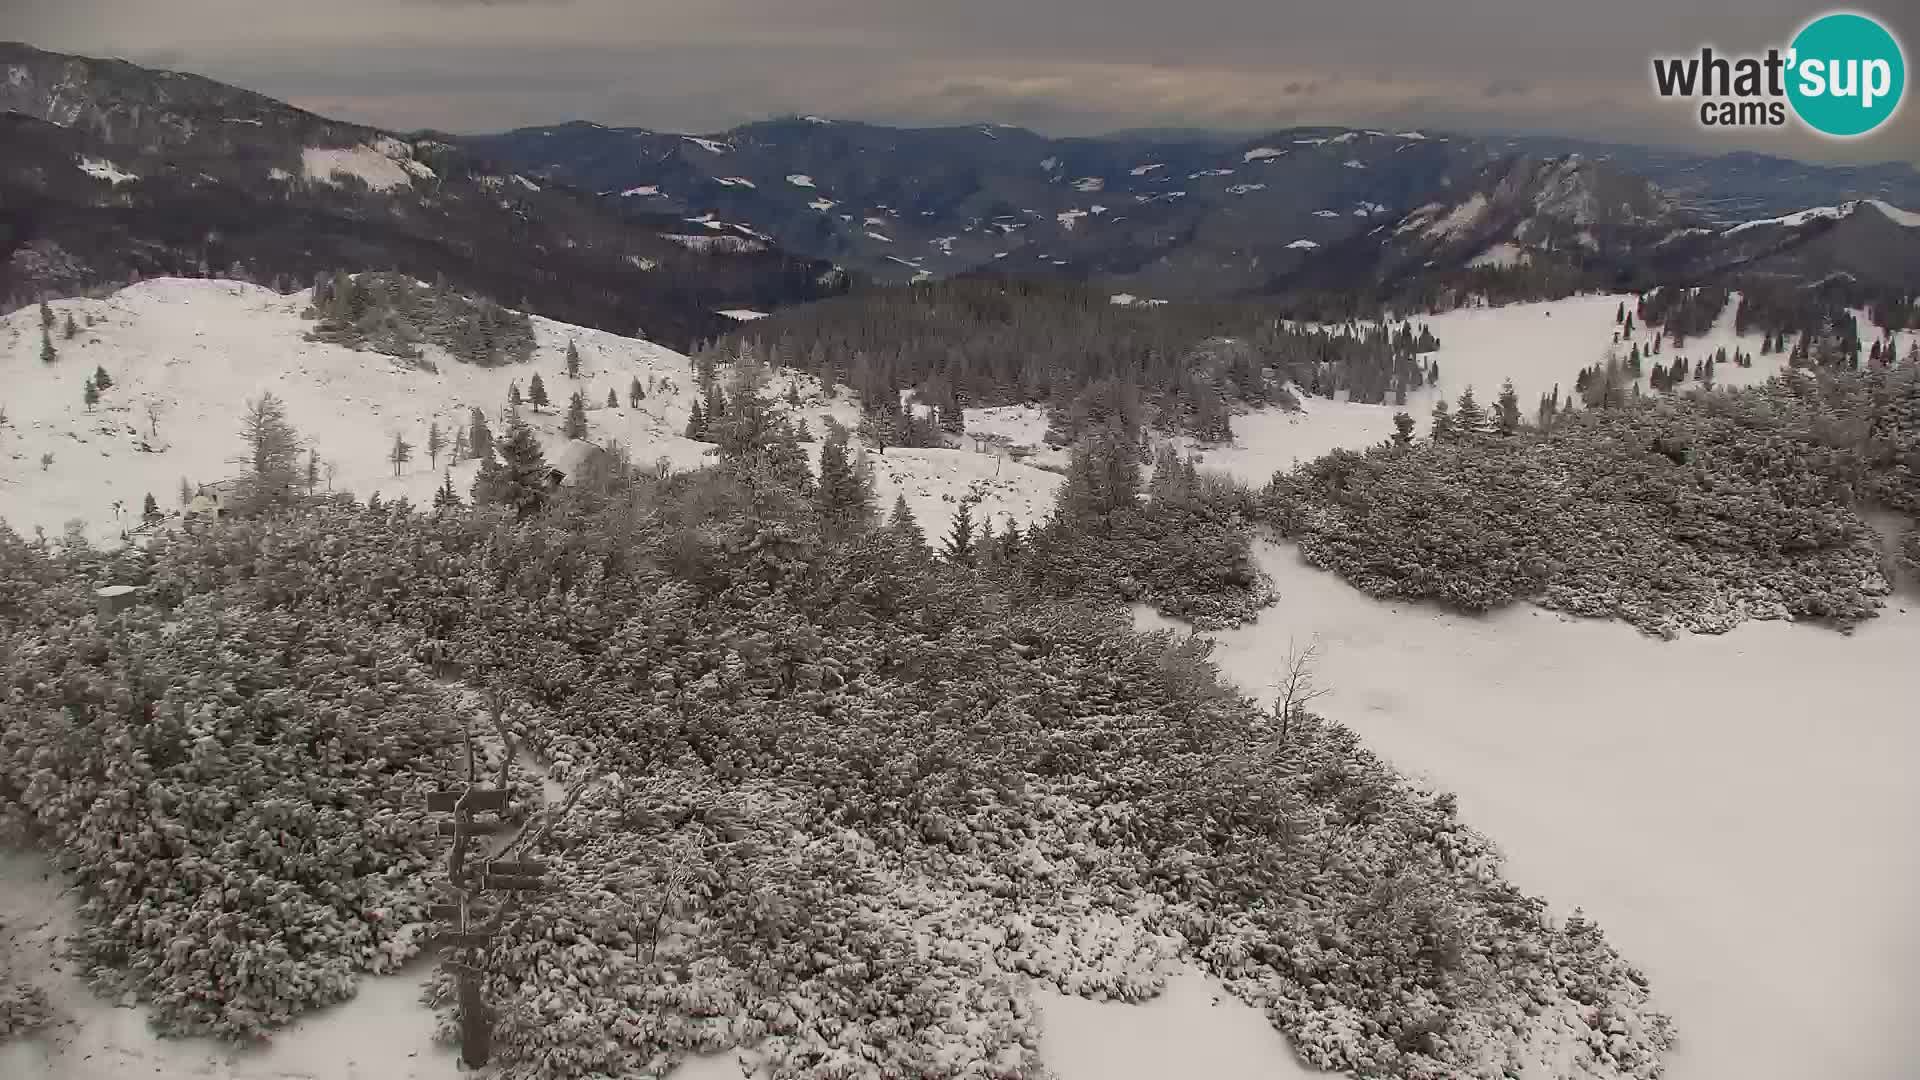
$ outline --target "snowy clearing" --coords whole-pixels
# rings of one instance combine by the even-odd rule
[[[392,157],[374,148],[363,144],[349,148],[306,148],[301,152],[304,175],[310,180],[323,183],[338,184],[337,175],[356,177],[378,192],[412,185],[413,174]]]
[[[1850,202],[1835,206],[1816,207],[1779,217],[1753,220],[1738,224],[1723,231],[1723,235],[1731,235],[1755,228],[1769,226],[1797,227],[1815,220],[1844,218],[1853,213],[1857,204]]]
[[[1897,224],[1906,227],[1920,228],[1920,214],[1900,208],[1879,200],[1865,200],[1871,205]]]
[[[1425,228],[1424,235],[1431,237],[1446,237],[1456,235],[1473,227],[1483,218],[1488,207],[1488,200],[1484,194],[1477,193]]]
[[[1235,443],[1204,450],[1208,464],[1234,473],[1254,485],[1264,484],[1276,472],[1342,447],[1362,448],[1392,435],[1392,415],[1403,408],[1415,418],[1423,435],[1434,400],[1444,395],[1450,402],[1471,385],[1482,404],[1494,401],[1504,379],[1512,378],[1524,415],[1531,417],[1540,396],[1557,387],[1563,397],[1571,392],[1579,369],[1603,361],[1608,348],[1617,348],[1623,358],[1636,340],[1645,348],[1653,332],[1637,327],[1634,339],[1613,344],[1613,315],[1623,302],[1631,312],[1636,298],[1628,294],[1599,294],[1549,302],[1460,309],[1434,317],[1416,316],[1411,321],[1428,325],[1441,342],[1440,350],[1424,355],[1439,362],[1440,383],[1410,392],[1406,406],[1362,404],[1311,397],[1304,399],[1304,414],[1265,410],[1234,416]],[[1720,386],[1756,385],[1782,369],[1785,357],[1759,354],[1760,334],[1737,335],[1732,328],[1738,293],[1712,329],[1671,354],[1703,358],[1722,346],[1756,354],[1751,369],[1725,365],[1715,371]],[[1645,375],[1637,383],[1644,390],[1650,390]]]
[[[110,161],[88,158],[82,158],[79,166],[82,171],[95,178],[107,181],[117,186],[122,183],[133,182],[140,178],[136,175],[122,170]]]
[[[1044,987],[1036,988],[1035,1001],[1041,1015],[1041,1055],[1060,1080],[1165,1080],[1176,1077],[1198,1080],[1307,1080],[1331,1075],[1300,1064],[1286,1041],[1261,1012],[1232,995],[1216,981],[1188,967],[1178,970],[1158,997],[1140,1004],[1101,1002],[1063,995]]]
[[[1510,267],[1530,261],[1531,255],[1528,251],[1511,242],[1502,242],[1495,244],[1469,261],[1468,266],[1473,267],[1494,266],[1492,267]]]
[[[209,483],[236,473],[239,417],[245,402],[268,390],[285,401],[290,421],[336,471],[330,486],[365,496],[375,491],[425,504],[441,478],[424,449],[429,422],[438,422],[448,437],[477,405],[498,429],[508,387],[540,373],[557,405],[522,414],[549,445],[557,444],[566,395],[576,388],[586,395],[594,440],[621,439],[642,463],[664,456],[683,468],[701,464],[707,445],[682,438],[691,402],[692,371],[685,356],[652,343],[534,317],[537,350],[530,364],[483,368],[463,363],[430,346],[424,350],[437,373],[388,356],[305,340],[307,292],[284,296],[251,284],[201,279],[152,279],[102,300],[56,301],[56,311],[105,320],[61,345],[54,365],[40,362],[37,310],[29,307],[0,320],[0,385],[7,386],[8,425],[0,434],[0,519],[28,537],[36,525],[57,537],[68,519],[84,520],[91,540],[108,544],[138,522],[142,500],[150,491],[168,513],[177,508],[179,482]],[[650,393],[639,409],[604,409],[609,389],[624,401],[635,378],[673,381],[674,390]],[[83,405],[82,385],[98,366],[114,380],[92,412]],[[415,458],[397,478],[386,456],[396,433],[415,444]],[[582,354],[581,379],[566,379],[563,356],[570,341]],[[471,460],[453,468],[456,489],[466,491],[476,465]]]
[[[152,279],[102,300],[57,301],[55,311],[103,320],[62,346],[51,367],[39,359],[38,309],[25,308],[0,321],[0,384],[6,385],[9,423],[0,433],[0,519],[27,537],[37,525],[57,537],[69,519],[81,519],[92,541],[111,546],[135,523],[149,491],[168,514],[177,508],[179,482],[209,483],[236,473],[239,416],[246,402],[269,390],[286,403],[289,420],[335,472],[321,487],[426,503],[442,479],[446,458],[435,468],[425,448],[428,425],[436,421],[449,439],[477,405],[499,432],[509,383],[526,391],[534,372],[540,373],[554,404],[521,413],[549,448],[560,444],[565,397],[578,388],[587,399],[591,439],[624,442],[640,464],[663,459],[680,470],[707,464],[712,446],[683,437],[694,395],[692,364],[684,355],[649,342],[533,317],[537,349],[529,364],[487,368],[461,363],[431,345],[423,350],[437,372],[392,357],[306,340],[308,293],[284,295],[246,283],[200,279]],[[962,496],[976,483],[985,493],[979,517],[1028,525],[1049,511],[1059,474],[975,451],[963,436],[960,449],[889,449],[871,456],[884,509],[902,493],[936,538]],[[828,415],[853,428],[860,413],[843,391],[828,396],[810,376],[775,374],[769,392],[782,398],[791,383],[805,402],[797,413],[819,440]],[[82,385],[98,366],[114,380],[91,413],[83,405]],[[1013,424],[1022,445],[1038,445],[1045,430],[1044,416],[1035,411]],[[396,433],[415,445],[415,458],[396,476],[387,455]],[[456,491],[469,490],[477,464],[470,460],[451,468]],[[564,356],[570,343],[581,353],[581,378],[566,378]],[[637,410],[625,404],[634,378],[649,389]],[[983,436],[994,430],[997,410],[975,410]],[[720,312],[743,322],[764,315],[750,308]],[[605,407],[609,389],[622,405]]]
[[[1665,1080],[1799,1080],[1821,1076],[1881,1080],[1911,1075],[1900,1002],[1915,1000],[1920,940],[1886,940],[1920,902],[1920,854],[1909,841],[1920,821],[1908,765],[1920,754],[1920,728],[1902,722],[1906,657],[1920,649],[1920,608],[1892,609],[1850,637],[1823,628],[1754,622],[1724,634],[1662,642],[1617,623],[1573,619],[1522,605],[1478,619],[1374,600],[1300,561],[1293,549],[1263,545],[1259,558],[1282,598],[1255,626],[1216,635],[1223,669],[1249,693],[1265,694],[1288,641],[1322,641],[1322,678],[1334,692],[1315,709],[1350,726],[1398,766],[1459,795],[1462,817],[1497,840],[1517,886],[1545,896],[1563,916],[1579,905],[1652,980],[1655,1004],[1672,1012],[1680,1035]],[[1817,873],[1781,873],[1781,851],[1820,851]],[[1771,948],[1784,926],[1818,930],[1819,946]],[[1791,812],[1755,815],[1791,791]]]
[[[1911,657],[1920,647],[1920,597],[1908,592],[1851,636],[1812,626],[1749,622],[1726,634],[1659,641],[1618,622],[1576,619],[1523,604],[1479,618],[1373,599],[1302,562],[1293,548],[1263,543],[1259,556],[1281,598],[1255,625],[1220,634],[1222,669],[1250,694],[1267,694],[1287,642],[1321,638],[1323,684],[1335,688],[1315,709],[1350,726],[1403,769],[1459,795],[1463,819],[1499,842],[1516,885],[1546,897],[1562,915],[1579,905],[1654,982],[1655,1004],[1673,1014],[1681,1041],[1668,1058],[1667,1080],[1803,1080],[1816,1075],[1881,1080],[1909,1077],[1920,1048],[1907,1040],[1899,1003],[1920,998],[1920,938],[1886,938],[1920,902],[1920,810],[1908,764],[1920,756],[1920,728],[1904,723]],[[1437,395],[1455,396],[1471,382],[1485,402],[1511,376],[1525,410],[1556,382],[1563,391],[1610,346],[1616,305],[1632,296],[1599,295],[1539,304],[1460,310],[1424,320],[1440,338],[1441,385],[1412,394],[1405,409],[1421,421]],[[1205,450],[1206,463],[1261,485],[1276,471],[1339,447],[1360,448],[1388,437],[1396,407],[1307,398],[1304,415],[1267,411],[1235,417],[1236,444]],[[1712,330],[1675,353],[1702,357],[1723,346],[1757,352],[1760,337],[1733,334],[1734,298]],[[1778,371],[1785,358],[1756,355],[1753,368],[1721,368],[1722,385],[1756,384]],[[1769,947],[1785,926],[1818,928],[1819,947]],[[1817,872],[1782,874],[1782,851],[1820,851]],[[1790,812],[1754,816],[1792,791]]]

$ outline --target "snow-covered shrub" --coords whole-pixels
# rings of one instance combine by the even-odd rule
[[[421,360],[420,345],[427,342],[447,349],[457,359],[484,367],[527,362],[536,344],[530,317],[486,300],[475,300],[447,288],[424,286],[406,274],[368,272],[352,275],[343,272],[318,277],[308,316],[316,320],[311,338],[415,361]]]
[[[45,557],[0,530],[0,607],[23,607],[24,619],[5,621],[6,726],[0,732],[0,817],[47,848],[81,888],[83,925],[72,945],[102,992],[131,992],[148,1003],[162,1031],[258,1036],[303,1010],[351,997],[359,972],[391,970],[412,951],[410,925],[425,921],[426,871],[434,849],[423,797],[444,769],[457,730],[444,694],[378,635],[317,612],[262,611],[195,596],[168,615],[137,607],[97,626],[83,566],[70,578],[50,580]]]
[[[19,968],[17,957],[5,942],[0,942],[0,1044],[13,1037],[34,1031],[51,1023],[55,1016],[45,992],[32,983]]]
[[[49,1024],[53,1018],[52,1010],[43,991],[31,984],[0,979],[0,1043],[15,1036],[32,1032]]]
[[[1204,630],[1231,628],[1253,620],[1273,599],[1270,585],[1253,560],[1251,527],[1257,508],[1253,494],[1230,478],[1198,471],[1196,464],[1165,449],[1156,463],[1150,488],[1142,492],[1135,446],[1119,439],[1100,438],[1076,448],[1050,520],[1030,532],[1023,551],[1011,560],[1020,584],[1039,595],[1081,601],[1142,602]]]
[[[1920,502],[1920,369],[1799,374],[1749,390],[1630,402],[1622,408],[1577,412],[1543,433],[1331,454],[1276,478],[1264,494],[1270,523],[1299,540],[1304,557],[1374,595],[1434,599],[1458,608],[1481,611],[1524,599],[1579,615],[1621,618],[1652,633],[1719,632],[1750,618],[1815,619],[1845,626],[1873,616],[1888,591],[1872,530],[1854,508],[1875,501],[1912,513]]]
[[[444,750],[446,696],[415,681],[415,658],[514,694],[511,721],[527,748],[587,794],[536,850],[555,885],[506,920],[484,960],[503,1074],[531,1078],[646,1074],[694,1051],[749,1047],[776,1078],[1031,1076],[1038,1042],[1024,980],[1121,1001],[1153,996],[1172,957],[1195,959],[1269,1014],[1317,1064],[1369,1075],[1493,1079],[1542,1038],[1561,1048],[1579,1017],[1605,1015],[1596,1035],[1625,1075],[1646,1075],[1671,1036],[1638,977],[1595,933],[1548,927],[1539,903],[1499,879],[1492,849],[1455,819],[1453,802],[1404,782],[1344,729],[1303,716],[1281,744],[1257,707],[1220,683],[1204,642],[1133,634],[1123,609],[1008,591],[1002,570],[950,565],[888,529],[825,540],[811,502],[751,465],[643,481],[632,501],[568,502],[523,522],[489,511],[420,514],[315,504],[268,519],[220,521],[165,545],[139,573],[172,628],[136,608],[108,634],[91,624],[81,559],[0,553],[0,605],[23,604],[29,617],[10,641],[9,692],[35,707],[32,742],[0,740],[0,803],[31,810],[95,898],[91,958],[154,995],[182,1028],[247,1029],[346,991],[356,970],[375,968],[386,926],[418,920],[428,878],[418,794]],[[284,903],[317,923],[295,958],[248,950]],[[218,904],[181,910],[166,889],[182,873]],[[170,947],[220,928],[242,946]],[[193,855],[150,867],[129,855],[145,847]],[[293,791],[344,811],[302,816]],[[70,787],[30,786],[42,769],[74,780]],[[438,975],[433,993],[451,1027],[449,989]]]

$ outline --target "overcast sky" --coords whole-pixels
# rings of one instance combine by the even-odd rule
[[[711,131],[775,114],[799,112],[893,123],[1008,122],[1063,136],[1160,125],[1252,130],[1316,123],[1544,132],[1720,149],[1752,148],[1807,159],[1920,161],[1920,106],[1910,101],[1892,125],[1846,144],[1794,131],[1702,132],[1688,104],[1660,101],[1650,92],[1650,56],[1782,44],[1821,6],[1770,0],[1018,0],[0,0],[0,33],[38,46],[189,70],[248,87],[328,115],[394,128],[479,132],[574,119],[684,131]],[[1920,7],[1907,0],[1851,6],[1878,16],[1904,40],[1911,65],[1920,49]]]

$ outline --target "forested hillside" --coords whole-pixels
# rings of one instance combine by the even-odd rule
[[[296,290],[337,269],[397,271],[567,322],[681,345],[722,332],[724,309],[770,306],[834,295],[847,279],[824,262],[793,258],[737,231],[730,242],[674,217],[608,203],[558,184],[537,183],[443,140],[398,134],[324,118],[267,97],[195,76],[157,71],[128,63],[69,56],[0,43],[0,262],[0,312],[50,297],[105,294],[126,283],[159,276],[226,277]]]
[[[1421,356],[1440,345],[1430,331],[1406,321],[1357,324],[1348,328],[1304,326],[1282,318],[1274,305],[1240,304],[1117,305],[1101,292],[1075,285],[982,277],[872,290],[788,310],[736,332],[723,346],[753,343],[781,363],[854,388],[885,430],[910,430],[901,404],[903,392],[929,408],[947,431],[958,435],[964,407],[1045,403],[1062,444],[1111,426],[1136,434],[1143,428],[1190,434],[1209,443],[1232,439],[1232,415],[1240,409],[1297,405],[1293,385],[1329,397],[1343,391],[1356,401],[1380,403],[1423,385],[1435,372]]]

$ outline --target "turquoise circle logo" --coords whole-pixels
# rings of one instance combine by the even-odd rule
[[[1853,13],[1835,13],[1819,17],[1806,25],[1791,43],[1788,97],[1797,115],[1812,129],[1830,136],[1847,138],[1867,134],[1888,121],[1898,109],[1905,89],[1905,59],[1898,40],[1873,18]]]

